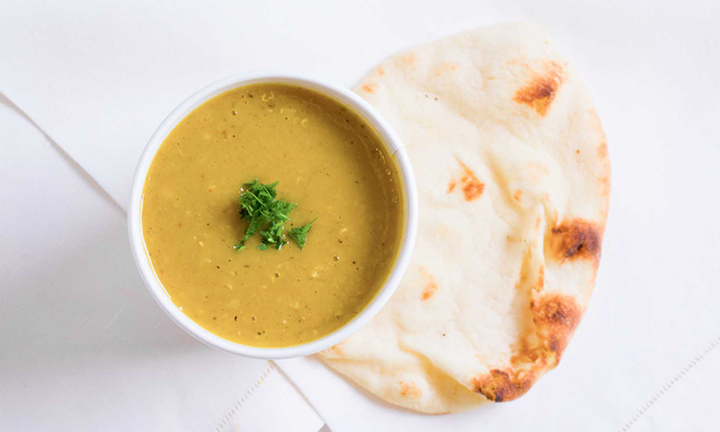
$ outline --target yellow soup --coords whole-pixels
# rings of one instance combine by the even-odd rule
[[[281,84],[257,84],[234,89],[210,99],[183,119],[165,139],[151,165],[145,182],[142,217],[145,242],[156,273],[174,303],[195,322],[215,334],[233,342],[260,347],[284,347],[306,343],[331,333],[352,320],[371,302],[386,281],[398,254],[404,230],[403,190],[395,159],[384,150],[380,138],[369,123],[341,103],[312,90]],[[293,241],[279,249],[258,250],[260,236],[254,235],[239,252],[232,247],[244,237],[249,222],[241,219],[239,200],[242,185],[255,179],[267,184],[277,181],[277,198],[296,203],[284,230],[302,226],[315,219],[302,251]]]

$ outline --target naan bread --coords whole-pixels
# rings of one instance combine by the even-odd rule
[[[610,195],[610,167],[605,136],[589,94],[570,62],[555,52],[542,31],[525,23],[481,28],[414,48],[388,58],[366,77],[355,89],[385,116],[403,138],[417,177],[420,203],[418,239],[410,267],[396,294],[372,322],[342,343],[319,354],[328,365],[386,401],[418,411],[438,414],[470,409],[489,401],[510,401],[523,395],[543,374],[557,365],[587,306],[595,283]]]

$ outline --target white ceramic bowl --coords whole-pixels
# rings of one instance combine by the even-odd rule
[[[411,165],[400,138],[374,108],[357,95],[344,87],[297,75],[273,73],[250,73],[230,77],[211,84],[192,95],[171,112],[159,126],[147,144],[140,158],[133,181],[130,207],[128,217],[130,244],[137,267],[147,287],[162,309],[182,328],[196,338],[210,346],[232,353],[254,358],[277,359],[310,355],[339,343],[372,319],[392,296],[407,268],[415,242],[418,210],[416,185]],[[406,209],[405,230],[399,256],[386,283],[370,305],[355,318],[343,327],[329,335],[305,344],[283,348],[259,348],[231,342],[208,331],[187,317],[171,300],[155,272],[145,244],[142,227],[143,190],[148,170],[157,151],[167,136],[180,121],[193,110],[211,98],[231,89],[250,84],[269,82],[283,83],[305,87],[327,95],[350,107],[372,124],[381,136],[389,153],[396,155],[404,185]]]

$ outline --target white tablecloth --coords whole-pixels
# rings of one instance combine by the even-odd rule
[[[0,345],[0,430],[233,430],[289,430],[320,425],[316,415],[280,373],[266,363],[240,359],[207,349],[176,328],[154,305],[137,277],[127,247],[122,212],[81,169],[86,170],[123,207],[136,157],[155,126],[170,109],[192,91],[221,76],[261,67],[300,71],[352,85],[374,63],[396,49],[475,26],[520,18],[541,22],[577,62],[594,95],[608,135],[613,168],[613,197],[598,285],[591,306],[559,369],[546,376],[522,400],[456,416],[428,417],[397,410],[376,401],[310,359],[279,363],[335,432],[360,430],[523,429],[656,430],[713,430],[713,390],[720,381],[720,294],[715,277],[720,269],[720,229],[717,222],[720,148],[713,125],[720,115],[718,6],[708,1],[679,4],[672,2],[515,2],[371,2],[365,5],[333,2],[272,4],[219,1],[208,3],[128,1],[118,4],[71,1],[42,4],[30,1],[0,4],[0,89],[69,154],[63,155],[35,128],[9,107],[0,105],[0,121],[3,229]],[[286,409],[303,413],[291,426],[254,423],[281,420]]]

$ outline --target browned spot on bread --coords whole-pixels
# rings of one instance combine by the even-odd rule
[[[544,288],[545,272],[544,266],[540,266],[538,273],[538,276],[534,287],[535,291],[539,292],[540,291]]]
[[[376,83],[369,83],[362,86],[362,90],[369,93],[374,93],[378,86]]]
[[[466,201],[471,201],[477,199],[482,195],[485,185],[480,181],[469,167],[462,162],[458,160],[458,162],[461,166],[463,170],[463,174],[459,181]],[[452,179],[448,189],[449,194],[455,187],[455,181]]]
[[[383,68],[382,67],[378,67],[377,72],[380,76],[384,76],[385,74],[385,72]]]
[[[411,382],[407,383],[403,381],[400,381],[400,395],[414,399],[419,399],[422,397],[422,393],[421,389],[416,386]]]
[[[433,276],[427,272],[423,266],[420,266],[419,269],[421,276],[427,281],[423,287],[421,296],[421,300],[427,300],[433,296],[437,290],[438,286]]]
[[[511,358],[511,364],[515,367],[521,367],[531,363],[531,367],[541,371],[543,370],[546,364],[545,358],[543,356],[543,351],[539,349],[529,349],[527,345],[527,341],[522,341],[519,350]]]
[[[582,316],[582,309],[572,297],[566,295],[553,293],[536,295],[530,305],[535,330],[532,338],[523,340],[516,352],[511,358],[511,366],[503,369],[494,369],[488,374],[475,377],[472,381],[472,387],[475,391],[484,395],[489,399],[496,402],[510,401],[521,396],[529,390],[537,379],[547,370],[556,366]]]
[[[521,190],[518,190],[514,193],[513,198],[514,200],[519,202],[521,200],[523,193]]]
[[[597,154],[599,158],[604,159],[608,157],[608,149],[607,144],[605,140],[602,140],[598,146],[597,149]]]
[[[599,260],[601,251],[602,232],[598,225],[592,222],[581,219],[565,220],[560,225],[556,225],[551,231],[548,242],[548,246],[550,249],[550,256],[557,261],[564,262],[568,260],[585,259],[595,260],[596,264]]]
[[[423,288],[423,290],[421,298],[423,300],[427,300],[433,296],[437,289],[437,284],[433,281],[429,281]]]
[[[607,215],[609,198],[611,190],[611,184],[609,162],[607,165],[607,169],[602,172],[598,178],[599,186],[599,193],[601,197],[605,198],[605,203],[603,207],[603,213],[606,218]]]
[[[473,387],[475,391],[482,394],[490,400],[498,402],[510,401],[516,399],[526,393],[531,387],[536,379],[535,371],[531,369],[514,372],[510,369],[505,370],[493,369],[489,374],[482,376],[473,378]]]
[[[594,109],[590,109],[587,113],[591,126],[600,137],[598,144],[596,148],[598,159],[608,159],[608,150],[606,136],[602,127],[602,123],[598,115]]]
[[[406,64],[412,64],[416,62],[417,61],[417,57],[415,53],[409,53],[401,57],[401,61]]]
[[[341,347],[344,342],[341,342],[324,351],[321,353],[326,357],[332,359],[341,359],[344,357],[342,348]]]
[[[477,198],[481,195],[484,190],[484,184],[478,181],[477,178],[474,178],[470,181],[464,182],[462,189],[465,196],[466,201],[471,201]]]
[[[543,220],[539,217],[537,217],[535,221],[535,228],[536,230],[540,228],[542,221]]]
[[[561,294],[554,293],[541,296],[539,299],[531,302],[531,311],[539,339],[543,341],[546,348],[553,353],[555,358],[553,364],[557,363],[568,344],[573,332],[580,322],[582,315],[582,310],[573,297]]]
[[[450,71],[454,71],[456,70],[458,65],[455,63],[441,63],[437,69],[435,70],[435,74],[436,76],[440,76]]]
[[[605,200],[602,206],[603,222],[607,216],[609,201],[609,197],[611,189],[611,170],[606,137],[602,127],[602,122],[594,109],[590,109],[587,113],[590,118],[590,122],[592,123],[592,127],[599,136],[598,144],[596,148],[597,158],[600,162],[602,166],[599,173],[599,194]]]
[[[526,86],[518,90],[513,98],[516,102],[525,104],[533,108],[540,116],[545,116],[551,104],[554,99],[563,80],[563,70],[561,66],[554,62],[547,62],[545,65],[545,72],[540,74],[536,74],[532,81]]]

